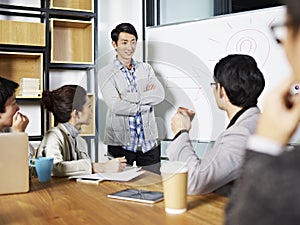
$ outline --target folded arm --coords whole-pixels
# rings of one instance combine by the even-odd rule
[[[109,108],[114,114],[121,115],[136,115],[137,112],[141,112],[150,110],[152,106],[157,104],[164,100],[165,94],[164,89],[162,85],[155,76],[153,70],[149,65],[149,74],[147,79],[147,83],[145,88],[138,88],[138,92],[132,93],[127,91],[125,84],[123,90],[119,90],[117,86],[116,81],[112,79],[108,79],[105,83],[101,88],[104,100]],[[146,81],[137,81],[139,85],[139,82],[142,84]]]

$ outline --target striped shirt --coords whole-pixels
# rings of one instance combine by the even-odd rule
[[[144,153],[150,150],[156,145],[156,141],[152,140],[146,141],[144,135],[142,117],[140,112],[137,112],[136,115],[132,116],[128,116],[129,125],[130,133],[130,142],[131,144],[127,146],[123,146],[123,149],[130,151],[136,152],[138,148],[141,148]],[[131,93],[137,92],[137,87],[135,69],[135,63],[133,59],[132,62],[132,68],[130,69],[126,68],[118,59],[115,59],[115,64],[122,72],[126,78],[127,81],[131,89]]]

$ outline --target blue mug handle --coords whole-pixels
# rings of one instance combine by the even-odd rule
[[[29,164],[31,167],[35,167],[35,164],[33,164],[35,159],[31,159],[29,160]]]

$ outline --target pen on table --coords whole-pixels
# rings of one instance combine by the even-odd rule
[[[76,179],[76,182],[89,184],[93,184],[98,185],[101,180],[102,179],[91,179],[85,178],[87,179],[83,178],[80,178]]]

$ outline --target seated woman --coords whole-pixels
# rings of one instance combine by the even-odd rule
[[[85,89],[77,85],[66,85],[52,91],[43,91],[42,102],[44,108],[53,113],[55,121],[59,124],[47,131],[40,145],[37,153],[37,157],[45,156],[54,158],[53,176],[68,176],[104,172],[115,172],[122,171],[126,165],[126,158],[118,158],[102,163],[92,163],[88,153],[87,142],[79,135],[81,131],[81,125],[89,125],[92,115],[91,104]]]

